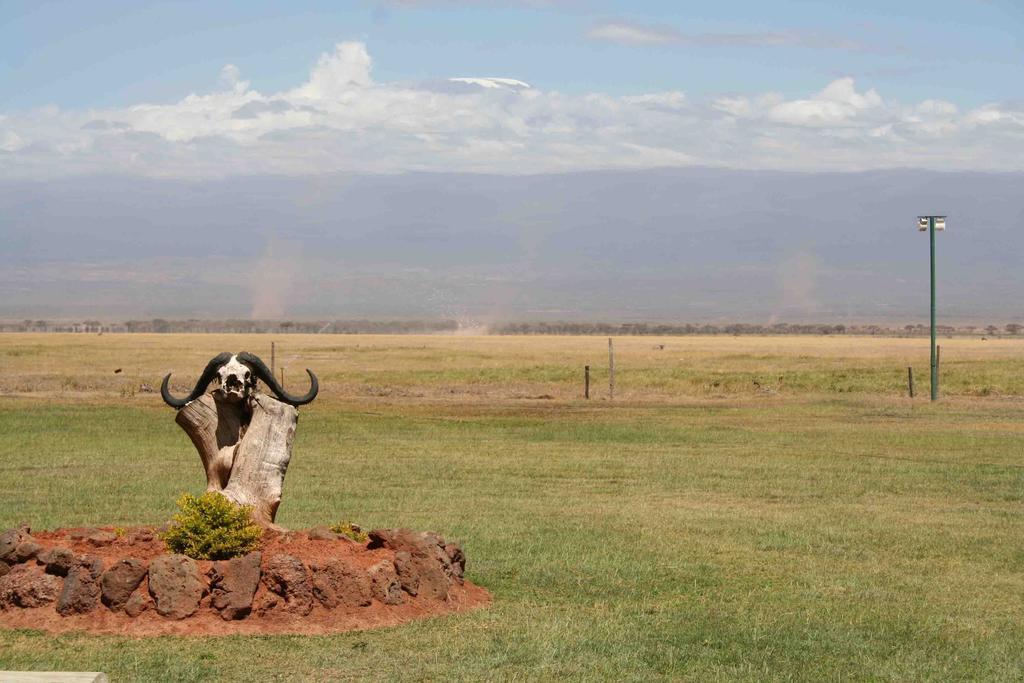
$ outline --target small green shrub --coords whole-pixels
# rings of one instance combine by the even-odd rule
[[[186,493],[181,495],[177,502],[180,512],[174,515],[170,527],[161,536],[168,549],[195,559],[221,560],[243,555],[257,548],[263,531],[250,517],[251,508],[235,504],[217,492],[207,492],[198,497]]]
[[[339,534],[359,543],[363,543],[368,542],[369,538],[367,534],[357,525],[350,522],[340,522],[331,526],[330,529],[333,533]]]

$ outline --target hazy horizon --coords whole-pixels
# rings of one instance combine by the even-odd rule
[[[1012,2],[901,3],[866,0],[855,7],[785,0],[770,5],[744,0],[703,8],[700,17],[665,0],[581,3],[541,0],[279,4],[255,1],[242,12],[215,3],[53,5],[13,0],[0,28],[0,318],[322,318],[739,322],[911,323],[927,318],[927,241],[913,226],[919,213],[949,213],[949,230],[938,237],[938,311],[947,322],[1017,321],[1024,287],[1024,103],[1013,83],[1024,82],[1024,9]]]
[[[45,182],[0,181],[0,213],[8,247],[0,259],[0,318],[105,317],[329,319],[364,318],[464,319],[477,321],[576,320],[719,322],[913,322],[927,318],[928,240],[915,227],[915,216],[924,210],[950,214],[948,231],[937,236],[940,311],[945,322],[1019,321],[1016,293],[1024,290],[1020,266],[1024,254],[1022,174],[936,173],[909,170],[819,174],[691,168],[514,176],[468,174],[324,175],[313,177],[245,177],[193,182],[166,179],[94,178]]]

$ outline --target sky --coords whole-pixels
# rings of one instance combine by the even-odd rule
[[[807,0],[689,2],[546,0],[410,0],[335,2],[57,2],[0,0],[0,179],[43,179],[73,175],[119,174],[180,178],[262,174],[298,175],[337,172],[463,171],[506,174],[688,166],[819,171],[909,168],[1008,171],[1024,170],[1024,4],[1018,0],[985,0],[816,2]]]

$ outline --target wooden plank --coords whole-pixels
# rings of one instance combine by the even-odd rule
[[[108,678],[103,672],[34,672],[0,671],[0,683],[108,683]]]

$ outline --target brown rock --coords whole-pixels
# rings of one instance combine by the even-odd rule
[[[143,561],[135,558],[127,558],[117,562],[102,574],[100,581],[102,603],[114,611],[122,610],[147,574],[147,569]]]
[[[265,591],[256,595],[253,604],[253,610],[257,616],[265,616],[277,608],[280,602],[278,597],[269,591]]]
[[[264,584],[270,591],[283,598],[287,610],[304,616],[309,614],[312,608],[312,586],[309,573],[301,561],[294,556],[283,554],[272,557],[268,562],[263,572],[262,579]]]
[[[155,538],[154,532],[150,529],[139,529],[132,533],[127,538],[127,542],[130,544],[151,543]]]
[[[211,578],[211,605],[220,612],[222,618],[226,620],[244,619],[251,613],[253,599],[259,584],[261,574],[260,567],[262,556],[261,552],[252,552],[243,557],[215,562],[209,574]]]
[[[452,583],[456,581],[450,561],[441,546],[430,546],[427,557],[420,557],[414,556],[421,564],[421,578],[420,591],[431,597],[441,600],[447,600]]]
[[[317,527],[309,530],[307,533],[307,537],[311,540],[316,540],[329,541],[338,540],[339,535],[335,533],[326,527]]]
[[[15,564],[13,557],[19,545],[28,540],[32,540],[28,533],[28,527],[22,527],[9,529],[0,534],[0,560],[9,564]]]
[[[77,566],[86,569],[93,579],[98,579],[103,572],[103,560],[98,556],[87,554],[75,556]]]
[[[444,551],[449,559],[453,578],[460,584],[464,583],[464,578],[466,559],[464,552],[459,544],[449,543],[444,546]]]
[[[30,537],[26,537],[26,539],[19,543],[15,548],[13,552],[6,561],[14,563],[22,563],[35,558],[42,549],[42,546]]]
[[[411,538],[413,532],[407,529],[375,529],[368,532],[370,540],[368,547],[372,549],[382,547],[398,550]]]
[[[42,552],[37,555],[37,562],[44,565],[46,573],[60,576],[66,576],[71,569],[77,565],[76,555],[69,549],[57,547]]]
[[[2,577],[9,572],[11,567],[6,562],[0,561],[0,577]]]
[[[415,597],[418,593],[420,578],[417,566],[413,561],[412,556],[408,551],[399,551],[395,553],[394,564],[399,581],[401,589],[410,595]]]
[[[116,534],[110,531],[96,530],[89,534],[85,539],[90,545],[101,547],[110,545],[117,540]]]
[[[398,576],[393,562],[384,560],[375,564],[368,569],[368,573],[371,583],[371,593],[374,598],[385,604],[392,605],[401,604],[404,600]]]
[[[404,528],[402,529],[377,529],[369,532],[370,542],[368,546],[370,549],[381,547],[389,548],[396,551],[403,550],[411,552],[422,551],[435,546],[443,549],[446,544],[445,540],[438,534],[431,532],[417,532]]]
[[[79,566],[74,568],[68,573],[57,601],[56,610],[60,615],[65,616],[72,614],[89,612],[95,608],[99,600],[101,587],[88,566]]]
[[[13,607],[30,608],[38,607],[52,602],[56,600],[61,591],[61,579],[55,576],[43,573],[36,567],[30,565],[22,564],[11,568],[7,574],[0,578],[0,610]]]
[[[465,560],[461,547],[455,543],[447,543],[444,538],[437,534],[432,532],[424,532],[420,535],[425,545],[427,552],[435,557],[448,577],[453,578],[458,571],[452,566],[452,557],[459,557],[461,562],[464,564]]]
[[[149,609],[153,605],[152,600],[147,592],[140,590],[137,591],[129,598],[124,607],[124,611],[129,617],[136,618],[143,612]]]
[[[200,600],[206,593],[207,587],[194,560],[183,555],[162,555],[153,560],[150,566],[148,583],[150,593],[155,601],[157,611],[160,615],[174,619],[182,619],[191,616],[198,610]]]
[[[314,596],[326,607],[333,608],[338,606],[353,607],[367,606],[371,604],[371,580],[366,572],[343,561],[337,559],[312,567],[312,580]]]
[[[406,529],[393,529],[389,530],[373,530],[369,534],[371,540],[369,548],[386,547],[396,551],[394,563],[402,589],[414,596],[422,594],[434,599],[446,600],[451,583],[456,580],[457,571],[445,549],[446,544],[443,538],[434,533],[416,533]]]

